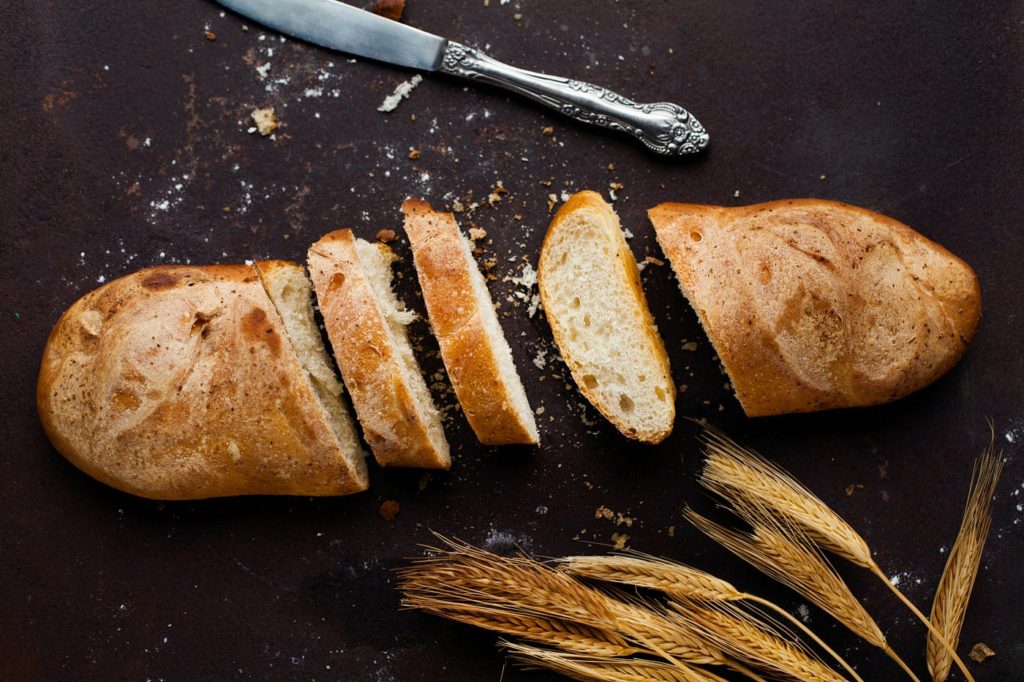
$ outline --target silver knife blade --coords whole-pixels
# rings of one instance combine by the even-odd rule
[[[334,0],[217,0],[220,4],[269,28],[330,49],[376,60],[427,71],[436,71],[441,63],[447,41],[443,38]]]

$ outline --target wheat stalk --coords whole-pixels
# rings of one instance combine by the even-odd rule
[[[706,670],[689,666],[680,667],[653,660],[640,658],[609,658],[574,654],[508,642],[500,642],[512,655],[514,661],[527,667],[544,667],[577,680],[617,682],[726,682],[722,678]]]
[[[915,681],[920,680],[900,657],[888,645],[880,628],[857,600],[834,568],[803,531],[798,527],[784,522],[765,509],[753,505],[736,509],[753,528],[751,533],[730,530],[699,515],[688,508],[684,511],[691,523],[735,554],[771,577],[789,587],[827,612],[864,640],[880,648],[902,668]]]
[[[700,480],[702,485],[730,501],[743,500],[749,503],[755,500],[802,528],[820,545],[858,565],[869,568],[875,565],[867,543],[846,521],[784,470],[752,451],[742,447],[712,427],[706,426],[703,435],[707,454]]]
[[[768,623],[729,603],[708,604],[672,602],[671,606],[696,630],[724,651],[755,666],[802,681],[817,680],[824,682],[842,682],[844,678],[828,667],[808,650],[780,637]]]
[[[655,654],[674,664],[679,663],[732,665],[720,652],[680,625],[669,620],[654,610],[614,599],[603,593],[580,583],[567,574],[524,557],[504,558],[459,542],[442,539],[449,548],[418,560],[411,566],[399,571],[401,585],[406,594],[405,605],[417,608],[426,603],[434,605],[443,604],[446,608],[436,608],[434,612],[444,616],[451,612],[463,615],[479,610],[490,617],[503,613],[522,618],[552,619],[577,623],[597,630],[614,632],[641,649]]]
[[[625,657],[641,651],[630,645],[626,640],[614,633],[560,619],[544,618],[538,616],[513,614],[500,609],[489,609],[481,606],[465,607],[461,603],[427,598],[409,597],[402,601],[406,607],[419,609],[432,614],[485,629],[519,637],[579,654],[600,657]]]
[[[704,424],[703,439],[706,445],[707,457],[700,483],[736,506],[762,506],[790,524],[800,528],[819,545],[870,571],[927,627],[939,646],[943,645],[969,682],[974,681],[965,664],[942,634],[920,610],[892,583],[874,560],[866,542],[851,526],[821,500],[784,470],[752,451],[742,447],[714,428]]]
[[[660,590],[669,594],[683,598],[713,601],[726,601],[743,599],[745,595],[729,583],[705,572],[685,565],[651,557],[612,554],[605,556],[579,556],[567,557],[559,561],[565,570],[576,576]]]
[[[849,663],[795,617],[769,600],[741,591],[726,581],[695,568],[632,551],[629,555],[586,556],[568,557],[559,561],[564,569],[577,576],[659,590],[674,598],[691,601],[714,602],[746,601],[771,610],[794,625],[832,657],[857,680],[862,680]]]
[[[931,622],[942,635],[942,640],[930,633],[927,645],[927,665],[934,682],[942,682],[947,678],[952,662],[948,647],[943,646],[943,640],[956,648],[991,523],[990,509],[992,499],[1003,465],[1001,457],[994,453],[994,443],[991,443],[975,465],[966,505],[959,533],[948,559],[938,586],[931,612]]]

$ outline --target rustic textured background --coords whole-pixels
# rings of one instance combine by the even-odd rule
[[[696,160],[657,159],[629,140],[568,122],[528,102],[442,78],[428,77],[393,114],[376,108],[411,73],[283,40],[205,1],[15,2],[0,8],[0,91],[5,112],[0,133],[0,411],[4,448],[0,466],[0,677],[7,679],[548,679],[542,674],[505,669],[493,635],[399,609],[392,571],[436,530],[503,552],[517,545],[543,556],[577,553],[626,533],[630,547],[694,563],[798,609],[803,603],[704,541],[680,519],[683,503],[712,509],[693,481],[699,462],[694,425],[681,420],[674,434],[656,449],[632,445],[615,434],[569,385],[542,314],[530,318],[513,281],[536,256],[548,218],[547,195],[623,183],[616,204],[637,256],[660,254],[643,211],[664,199],[734,205],[802,195],[839,199],[895,216],[951,249],[977,269],[984,295],[985,317],[969,354],[948,376],[911,398],[876,409],[759,420],[744,418],[667,267],[647,266],[643,282],[670,353],[681,414],[705,418],[781,462],[862,530],[885,569],[926,609],[957,529],[973,458],[989,440],[988,416],[1009,462],[995,502],[991,537],[962,638],[962,652],[984,640],[998,655],[976,668],[978,680],[1007,680],[1024,673],[1021,613],[1024,393],[1021,217],[1024,213],[1024,2],[925,3],[582,2],[409,0],[405,22],[481,47],[520,66],[586,78],[642,100],[673,99],[692,109],[712,133],[712,149]],[[495,257],[493,291],[534,406],[544,408],[540,451],[478,447],[458,411],[449,410],[456,464],[448,474],[372,470],[371,491],[344,499],[239,499],[163,504],[128,497],[94,482],[66,463],[47,443],[34,412],[34,381],[45,336],[65,306],[99,283],[145,266],[165,262],[215,263],[265,257],[301,259],[307,246],[326,230],[349,225],[366,238],[400,224],[399,204],[410,194],[440,205],[483,200],[500,180],[510,194],[461,218],[488,231],[485,257]],[[900,652],[923,674],[924,630],[868,575],[841,567]],[[868,679],[898,679],[894,666],[811,607],[809,623],[854,660]],[[249,133],[249,111],[274,105],[284,125],[273,140]],[[407,247],[399,242],[401,291],[418,310]],[[631,528],[594,517],[601,505],[636,519]],[[377,514],[384,500],[397,500],[402,510],[388,523]],[[427,372],[439,371],[436,355],[422,356]],[[422,322],[413,331],[435,350]],[[436,397],[452,407],[442,380]]]

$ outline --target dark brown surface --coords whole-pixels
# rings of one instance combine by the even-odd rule
[[[543,371],[530,361],[541,349],[553,356],[547,324],[506,300],[524,257],[535,264],[551,192],[625,184],[616,203],[636,254],[660,255],[643,211],[663,200],[739,204],[786,197],[821,196],[864,206],[898,218],[965,258],[979,273],[986,312],[966,359],[937,384],[897,404],[868,410],[761,420],[744,419],[667,267],[648,266],[643,281],[671,355],[681,414],[704,417],[784,464],[861,529],[882,565],[926,609],[957,529],[973,458],[988,441],[987,416],[1009,461],[996,498],[991,536],[963,634],[961,652],[983,640],[997,655],[975,668],[979,680],[1012,680],[1024,674],[1021,609],[1024,400],[1022,337],[1024,2],[933,3],[544,2],[408,2],[406,22],[480,46],[521,66],[587,78],[643,100],[670,99],[690,107],[710,129],[712,149],[693,161],[662,161],[629,140],[576,125],[503,93],[430,76],[389,116],[375,108],[410,73],[283,41],[203,1],[12,3],[0,8],[0,86],[4,111],[0,142],[0,341],[4,356],[0,411],[5,446],[0,478],[0,679],[498,679],[504,666],[493,635],[400,609],[391,572],[436,530],[502,551],[515,542],[543,556],[577,553],[622,531],[634,548],[691,562],[796,608],[803,603],[702,540],[680,518],[684,502],[711,510],[693,481],[699,462],[693,425],[681,420],[674,435],[656,449],[626,443],[567,387],[564,366],[551,358]],[[541,451],[479,448],[460,414],[452,413],[453,469],[421,486],[420,472],[371,470],[371,491],[343,499],[239,499],[161,505],[119,494],[77,472],[48,445],[34,413],[34,381],[45,337],[62,310],[100,281],[158,262],[214,263],[266,257],[301,259],[307,246],[327,230],[349,225],[365,237],[399,226],[401,201],[411,194],[441,206],[472,191],[480,202],[501,179],[510,195],[466,218],[488,231],[487,255],[496,257],[494,291],[533,405],[543,406]],[[841,567],[900,653],[923,675],[924,631],[869,575]],[[811,607],[810,622],[873,679],[899,679],[894,666]],[[284,123],[275,141],[246,133],[252,107],[273,105]],[[398,242],[405,299],[415,301],[408,245]],[[593,518],[601,504],[637,519],[631,529]],[[402,507],[390,523],[377,513],[389,498]],[[549,679],[509,668],[504,679]],[[254,67],[271,62],[267,81]]]

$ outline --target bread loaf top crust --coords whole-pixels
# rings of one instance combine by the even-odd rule
[[[865,209],[827,200],[797,199],[732,208],[674,203],[662,204],[648,211],[659,241],[674,268],[685,296],[690,301],[732,380],[736,395],[749,417],[877,404],[895,400],[930,384],[950,369],[963,354],[977,327],[982,309],[977,277],[965,262],[900,222]]]
[[[83,296],[64,313],[52,331],[44,351],[37,390],[37,404],[42,424],[55,447],[76,466],[103,483],[139,496],[169,500],[252,494],[338,495],[366,489],[366,469],[352,470],[289,342],[280,317],[262,285],[255,265],[219,266],[157,266],[117,279]]]

